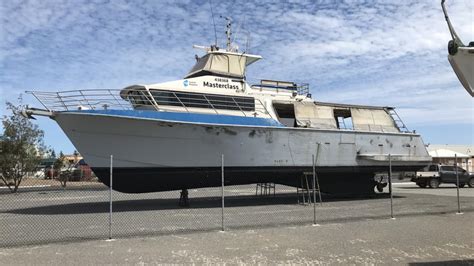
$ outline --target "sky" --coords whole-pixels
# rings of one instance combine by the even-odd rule
[[[147,84],[182,79],[195,62],[194,55],[203,53],[192,48],[192,44],[209,45],[214,43],[215,37],[210,3],[212,3],[219,46],[225,46],[225,21],[219,16],[227,16],[233,18],[234,40],[245,52],[262,55],[264,59],[249,67],[247,74],[249,81],[255,82],[261,79],[286,80],[310,84],[313,98],[319,101],[371,105],[394,106],[408,128],[421,134],[426,144],[474,144],[474,101],[460,84],[447,59],[447,43],[450,38],[439,1],[427,0],[389,1],[230,1],[86,0],[44,0],[28,1],[10,0],[0,2],[0,116],[6,115],[5,101],[16,102],[21,93],[24,101],[31,106],[41,107],[30,95],[24,95],[24,91],[54,91],[84,89],[119,89],[136,83]],[[454,26],[464,43],[474,41],[474,0],[447,0],[447,8]],[[45,132],[45,144],[70,154],[75,149],[54,121],[41,117],[35,121]]]

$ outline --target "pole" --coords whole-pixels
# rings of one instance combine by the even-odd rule
[[[321,207],[322,205],[322,198],[320,186],[319,182],[319,178],[316,178],[316,182],[318,189],[318,194],[320,202]],[[317,152],[314,164],[316,167],[316,163],[317,164],[320,152],[320,148],[321,144],[320,142],[317,143],[318,147],[317,148]],[[316,177],[316,173],[315,171],[315,175]]]
[[[392,169],[391,154],[389,154],[389,174],[388,178],[389,184],[390,202],[391,215],[391,219],[395,219],[393,213],[393,201],[392,184]]]
[[[221,231],[225,232],[224,215],[225,202],[224,199],[225,195],[224,194],[224,154],[222,154],[221,157],[221,187],[222,205],[222,210]]]
[[[457,197],[457,201],[458,209],[457,214],[461,214],[460,202],[459,185],[459,179],[457,163],[457,154],[455,154],[455,161],[454,165],[455,169],[456,179]]]
[[[113,155],[110,155],[110,177],[109,196],[109,240],[112,239],[112,196],[113,178]]]
[[[316,176],[315,169],[315,156],[313,153],[312,158],[312,164],[313,184],[313,225],[316,225],[316,189],[315,191],[316,185],[316,179],[315,174]]]

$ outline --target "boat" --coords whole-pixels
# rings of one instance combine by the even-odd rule
[[[390,162],[393,171],[417,171],[430,163],[431,159],[420,135],[407,129],[393,107],[388,107],[332,103],[313,100],[308,84],[266,79],[250,86],[246,79],[246,67],[261,60],[261,56],[239,51],[230,41],[230,27],[229,23],[226,48],[195,46],[205,51],[204,55],[196,58],[196,63],[183,79],[155,84],[139,84],[128,86],[121,90],[84,90],[53,92],[29,92],[42,104],[41,108],[26,108],[23,113],[26,117],[46,116],[56,121],[101,181],[109,187],[111,155],[113,158],[113,189],[124,193],[141,193],[221,186],[221,165],[225,167],[225,186],[260,183],[271,183],[302,187],[302,177],[311,172],[314,163],[321,192],[340,194],[371,194],[379,183],[374,178],[375,173],[388,171]]]
[[[464,44],[457,34],[452,25],[446,10],[445,4],[445,0],[442,0],[441,3],[443,12],[452,38],[448,43],[448,60],[462,85],[471,96],[474,97],[474,42],[471,42],[467,45]]]

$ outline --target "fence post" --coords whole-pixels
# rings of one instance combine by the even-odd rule
[[[313,153],[312,158],[312,167],[313,183],[312,181],[313,189],[313,226],[317,226],[316,219],[316,180],[315,163],[315,156]],[[319,193],[321,192],[319,191],[318,191]]]
[[[457,164],[457,154],[455,154],[455,164],[454,164],[456,176],[456,180],[457,196],[457,201],[458,209],[457,214],[462,214],[460,205],[460,201],[459,186],[459,178]]]
[[[113,179],[113,155],[110,155],[110,177],[109,196],[109,240],[113,239],[112,238],[112,210],[113,206],[112,204],[113,200],[112,197]]]
[[[224,200],[225,195],[224,194],[224,154],[222,154],[221,157],[221,195],[222,211],[221,216],[222,214],[221,227],[221,231],[223,232],[225,231],[224,216],[225,201]]]
[[[389,154],[389,174],[388,178],[389,184],[390,202],[391,218],[391,219],[395,219],[393,213],[393,199],[392,182],[392,169],[391,154]]]

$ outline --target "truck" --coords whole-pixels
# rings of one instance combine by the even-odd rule
[[[457,185],[456,168],[459,180],[459,187],[462,188],[467,184],[470,188],[474,187],[474,174],[470,174],[469,172],[462,168],[457,166],[449,165],[433,164],[424,168],[423,171],[416,172],[415,176],[411,178],[411,181],[416,183],[419,187],[424,188],[428,186],[431,188],[438,188],[441,183],[448,183]]]

